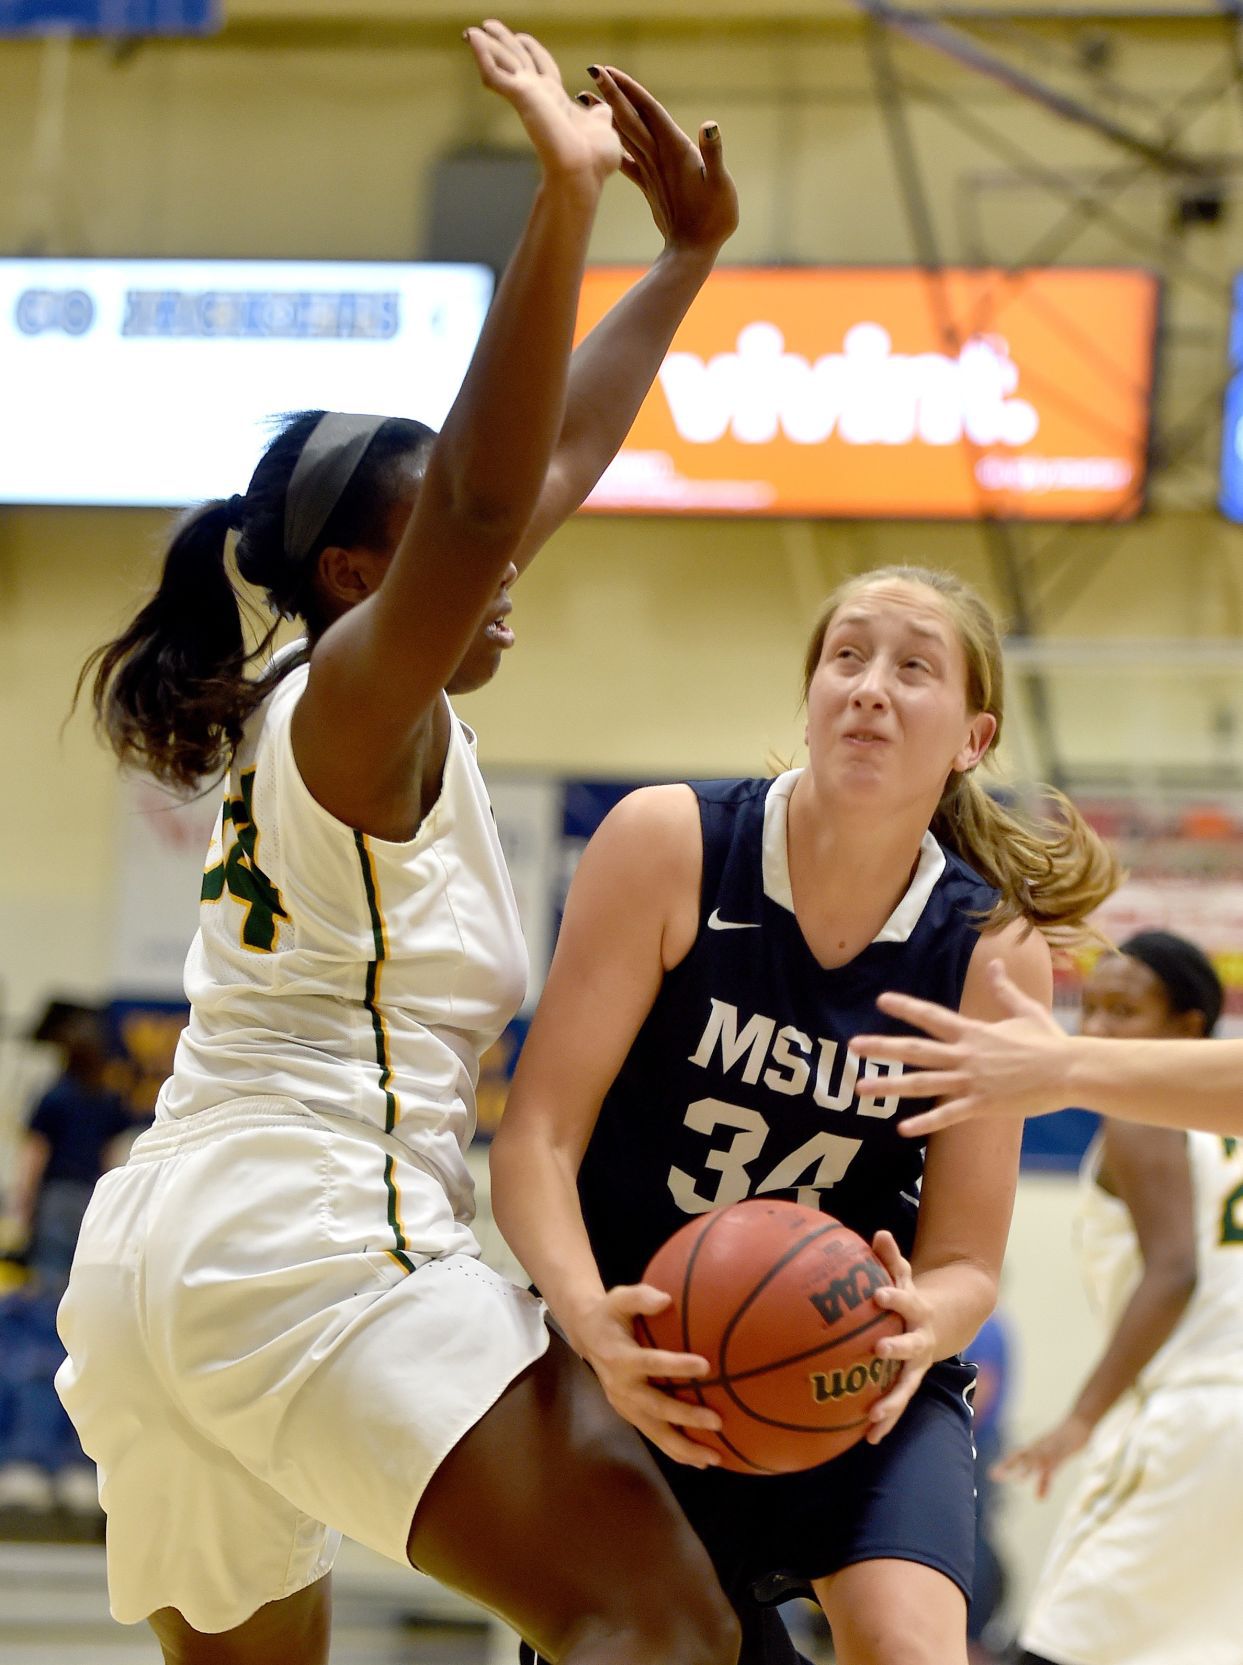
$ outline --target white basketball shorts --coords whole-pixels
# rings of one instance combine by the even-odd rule
[[[1063,1665],[1238,1665],[1243,1658],[1243,1582],[1239,1569],[1239,1546],[1243,1539],[1243,1381],[1157,1389],[1129,1411],[1120,1405],[1089,1446],[1087,1469],[1054,1538],[1021,1636],[1025,1649]]]
[[[414,1508],[441,1460],[548,1343],[542,1303],[482,1264],[470,1230],[454,1219],[444,1192],[425,1171],[379,1147],[367,1129],[324,1120],[285,1099],[239,1100],[174,1123],[159,1123],[136,1142],[128,1164],[104,1177],[87,1212],[59,1322],[67,1354],[56,1385],[101,1478],[112,1614],[128,1624],[168,1605],[204,1633],[231,1629],[266,1603],[306,1587],[328,1571],[343,1533],[404,1564]],[[399,1209],[406,1249],[394,1253],[393,1210]]]

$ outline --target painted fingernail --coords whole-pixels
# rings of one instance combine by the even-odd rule
[[[598,79],[602,72],[599,66],[595,65],[588,65],[587,70],[588,74],[594,79]]]
[[[585,107],[590,107],[593,102],[591,95],[584,91],[574,95],[576,102]]]
[[[705,141],[714,142],[719,139],[720,133],[719,127],[715,122],[705,125],[704,134]]]

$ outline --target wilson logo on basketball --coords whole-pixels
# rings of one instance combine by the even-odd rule
[[[844,1276],[832,1278],[826,1290],[811,1294],[810,1301],[828,1325],[836,1325],[846,1312],[854,1311],[872,1296],[876,1290],[888,1281],[876,1261],[857,1262]]]
[[[869,1388],[887,1388],[901,1369],[898,1361],[873,1357],[870,1361],[857,1363],[845,1370],[835,1369],[827,1373],[814,1372],[809,1377],[814,1401],[819,1405],[857,1396]]]

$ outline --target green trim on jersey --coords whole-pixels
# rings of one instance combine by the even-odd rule
[[[354,837],[360,863],[376,956],[367,965],[364,1004],[371,1018],[379,1071],[379,1085],[385,1096],[385,1133],[392,1133],[397,1122],[397,1102],[390,1086],[392,1075],[387,1034],[377,998],[381,965],[387,957],[387,945],[371,853],[364,834],[355,829]],[[385,1159],[384,1180],[388,1196],[388,1221],[396,1242],[396,1249],[388,1251],[407,1271],[414,1271],[414,1264],[404,1252],[408,1245],[399,1217],[399,1196],[394,1176],[394,1158],[390,1155]]]

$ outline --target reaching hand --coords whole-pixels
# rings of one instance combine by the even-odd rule
[[[586,177],[598,184],[619,168],[623,155],[607,106],[584,107],[566,94],[555,62],[546,48],[530,34],[514,33],[494,18],[466,30],[465,37],[475,57],[484,84],[509,102],[519,115],[548,177]]]
[[[608,108],[624,149],[620,171],[642,191],[667,246],[698,250],[714,254],[738,226],[738,202],[734,184],[724,164],[719,126],[710,122],[700,126],[698,144],[689,139],[663,106],[638,82],[617,68],[592,68],[599,97],[580,92],[577,101],[586,108]]]
[[[1054,1476],[1060,1467],[1086,1445],[1092,1431],[1092,1423],[1072,1412],[1046,1433],[993,1465],[990,1471],[991,1477],[1002,1482],[1034,1478],[1037,1499],[1046,1498]]]
[[[633,1319],[640,1314],[653,1315],[668,1308],[671,1297],[653,1286],[616,1286],[579,1322],[572,1342],[597,1376],[612,1407],[664,1453],[678,1461],[700,1468],[716,1466],[720,1460],[715,1451],[686,1437],[678,1428],[718,1430],[722,1423],[715,1412],[702,1406],[686,1403],[654,1385],[652,1378],[677,1383],[704,1377],[710,1372],[707,1361],[699,1356],[644,1347],[634,1340]]]
[[[897,1313],[906,1325],[905,1333],[886,1337],[877,1344],[876,1353],[880,1359],[898,1361],[900,1368],[888,1392],[871,1407],[867,1442],[876,1444],[890,1432],[910,1401],[935,1357],[936,1338],[932,1328],[930,1304],[916,1288],[909,1262],[903,1257],[893,1236],[887,1231],[879,1231],[873,1240],[872,1249],[894,1282],[873,1292],[873,1300],[885,1310]]]
[[[932,1039],[901,1036],[856,1036],[849,1048],[866,1059],[914,1065],[919,1072],[861,1077],[856,1089],[860,1097],[936,1098],[937,1108],[901,1122],[902,1134],[919,1138],[966,1119],[987,1113],[1020,1117],[1043,1114],[1063,1108],[1070,1102],[1066,1082],[1068,1037],[1043,1005],[1024,994],[1008,977],[1000,960],[988,967],[993,990],[1010,1017],[992,1023],[968,1018],[946,1007],[895,993],[884,993],[877,1003],[884,1012],[925,1031]]]

